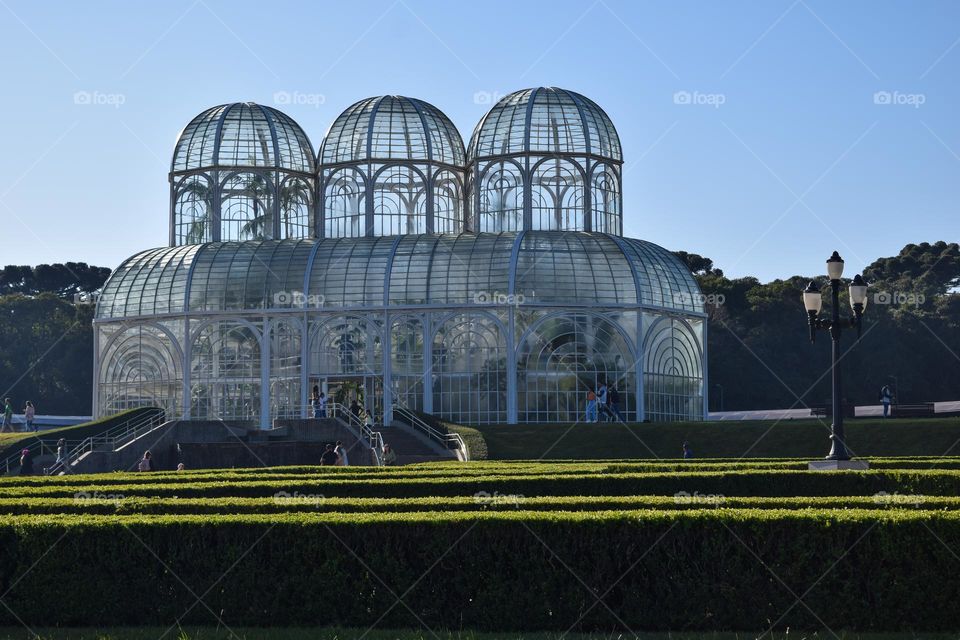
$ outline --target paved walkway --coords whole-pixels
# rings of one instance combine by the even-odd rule
[[[797,409],[783,409],[744,411],[710,412],[707,420],[714,421],[776,420],[808,419],[812,417],[810,408],[801,408]],[[882,405],[855,406],[855,416],[860,417],[881,417],[883,413]],[[934,402],[935,414],[960,413],[960,401]]]

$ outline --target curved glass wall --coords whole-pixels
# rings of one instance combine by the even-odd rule
[[[487,113],[474,130],[468,149],[468,167],[472,218],[470,227],[482,232],[541,230],[589,231],[622,235],[621,168],[623,159],[618,135],[609,117],[597,104],[576,92],[551,87],[521,90],[504,97]]]
[[[450,120],[434,106],[420,100],[399,96],[380,96],[359,101],[344,111],[332,125],[321,146],[318,159],[320,191],[320,236],[329,238],[429,233],[458,233],[464,230],[464,175],[465,153],[460,134]]]
[[[251,103],[235,103],[211,108],[196,116],[182,131],[176,143],[170,172],[171,196],[171,221],[170,244],[174,246],[210,242],[312,237],[314,223],[315,161],[311,144],[303,130],[290,118],[276,109]]]
[[[652,243],[608,235],[549,231],[493,234],[421,235],[207,244],[147,250],[125,261],[106,283],[97,308],[98,414],[142,404],[157,404],[187,416],[268,424],[271,418],[302,415],[312,386],[362,389],[376,415],[390,414],[394,407],[409,407],[460,422],[571,422],[584,419],[587,393],[601,383],[617,386],[625,419],[694,420],[703,417],[704,315],[698,285],[678,258]]]

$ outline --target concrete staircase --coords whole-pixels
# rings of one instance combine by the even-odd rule
[[[438,444],[406,425],[396,423],[389,426],[379,427],[385,445],[390,445],[398,457],[398,464],[411,464],[419,462],[456,461],[455,453],[442,448]]]

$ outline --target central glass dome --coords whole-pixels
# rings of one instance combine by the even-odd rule
[[[434,106],[421,100],[400,96],[379,96],[359,101],[345,110],[331,126],[321,146],[318,159],[321,200],[322,236],[327,237],[381,236],[422,233],[458,233],[464,230],[463,213],[464,192],[463,179],[465,151],[459,132],[447,116]]]

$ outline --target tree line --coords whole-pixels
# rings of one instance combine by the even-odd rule
[[[906,245],[897,256],[876,259],[862,273],[871,286],[861,339],[852,330],[843,334],[845,400],[857,404],[875,403],[880,386],[889,384],[902,403],[960,399],[960,245],[943,242]],[[813,346],[809,343],[806,315],[800,293],[810,280],[817,280],[824,293],[826,311],[829,305],[825,276],[796,276],[764,283],[753,277],[729,279],[708,257],[679,251],[675,253],[690,267],[705,297],[708,320],[708,380],[711,410],[746,410],[827,405],[831,394],[829,336],[822,332]],[[110,269],[72,262],[63,264],[5,267],[0,273],[0,387],[19,409],[27,399],[35,402],[40,413],[88,415],[91,411],[93,387],[93,296],[109,277]],[[841,297],[844,315],[850,312],[845,289]]]

